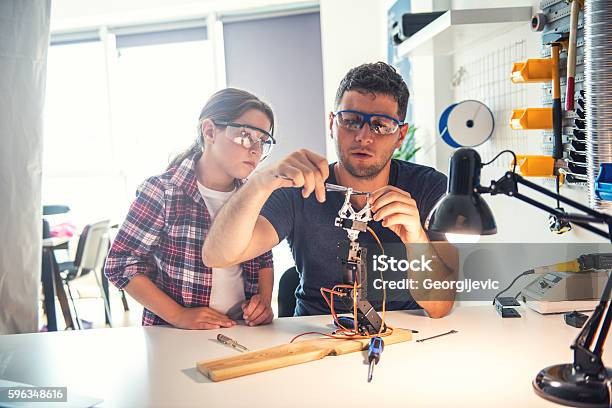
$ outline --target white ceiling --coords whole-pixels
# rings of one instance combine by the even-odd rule
[[[228,14],[265,11],[273,11],[281,9],[289,9],[307,4],[319,3],[318,1],[296,0],[91,0],[87,1],[77,0],[54,0],[52,4],[51,21],[51,32],[69,31],[97,27],[104,25],[119,25],[138,24],[172,20],[179,20],[206,17],[210,12]]]

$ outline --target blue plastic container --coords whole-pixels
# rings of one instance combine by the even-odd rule
[[[612,163],[601,163],[600,166],[599,173],[595,181],[595,193],[597,197],[603,200],[608,201],[612,201]]]

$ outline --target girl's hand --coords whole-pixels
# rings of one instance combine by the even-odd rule
[[[207,307],[196,307],[190,308],[186,307],[182,307],[176,318],[170,323],[177,328],[188,329],[193,329],[197,330],[202,329],[211,329],[228,328],[233,326],[237,323],[227,316],[212,309]]]
[[[246,302],[242,305],[243,313],[243,317],[245,321],[249,326],[253,326],[271,323],[274,317],[274,315],[269,301],[265,301],[258,293],[257,295],[252,296],[250,300]]]

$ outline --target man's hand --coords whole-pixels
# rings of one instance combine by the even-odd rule
[[[222,327],[228,328],[233,326],[237,323],[227,316],[208,307],[193,307],[195,308],[182,307],[176,317],[172,319],[169,323],[178,328],[187,329],[218,329]]]
[[[429,242],[426,234],[421,225],[419,212],[415,201],[409,193],[393,186],[388,185],[373,192],[369,199],[373,214],[373,218],[376,222],[382,220],[382,225],[390,229],[399,236],[404,244],[413,243],[425,243]]]
[[[284,159],[269,168],[262,170],[259,177],[263,177],[268,181],[274,181],[274,188],[287,187],[302,187],[302,194],[305,199],[314,191],[318,202],[325,202],[325,181],[329,176],[329,166],[327,160],[323,157],[311,151],[304,149],[292,153]]]
[[[419,212],[415,201],[409,193],[392,186],[386,186],[373,192],[369,199],[372,206],[373,218],[376,222],[382,220],[382,225],[390,229],[397,234],[405,245],[409,259],[413,259],[423,254],[428,259],[432,260],[432,272],[425,273],[409,271],[408,278],[418,282],[416,289],[410,289],[410,293],[414,300],[433,318],[438,318],[446,316],[452,308],[454,302],[455,290],[424,289],[422,283],[425,278],[439,281],[456,279],[458,268],[458,254],[455,248],[446,242],[436,242],[430,243],[421,225]],[[410,244],[428,244],[426,245],[408,245]]]
[[[235,265],[258,256],[274,247],[279,242],[279,238],[272,224],[264,217],[260,215],[261,209],[274,191],[282,187],[301,187],[303,196],[308,197],[314,191],[318,200],[322,203],[325,199],[325,181],[329,175],[329,167],[325,158],[315,153],[303,149],[293,153],[278,163],[254,173],[244,185],[225,203],[217,215],[206,237],[202,250],[202,261],[206,266],[219,268]]]
[[[264,300],[262,296],[257,294],[250,298],[247,302],[243,303],[242,307],[243,311],[243,317],[246,323],[250,326],[254,326],[272,323],[274,315],[269,301]]]

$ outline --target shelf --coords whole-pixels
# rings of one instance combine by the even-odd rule
[[[554,170],[555,160],[552,156],[534,155],[516,155],[517,165],[520,175],[527,177],[555,177]]]
[[[398,46],[398,56],[402,58],[420,55],[449,55],[459,51],[475,47],[484,42],[511,30],[523,24],[528,24],[532,16],[532,7],[505,7],[500,8],[453,10],[448,11],[416,33]]]
[[[524,109],[513,109],[509,125],[514,130],[545,130],[553,128],[552,117],[552,108],[528,108]]]
[[[520,83],[549,82],[552,80],[553,66],[554,68],[553,61],[550,57],[546,59],[528,59],[524,62],[518,62],[513,64],[511,75],[511,81],[516,84]]]

